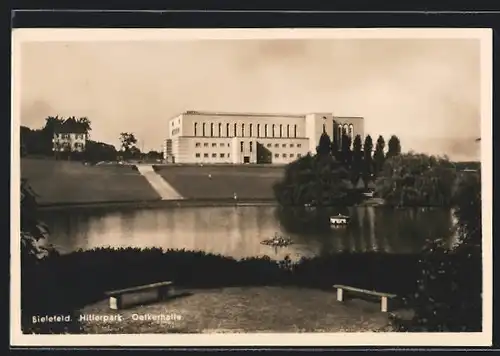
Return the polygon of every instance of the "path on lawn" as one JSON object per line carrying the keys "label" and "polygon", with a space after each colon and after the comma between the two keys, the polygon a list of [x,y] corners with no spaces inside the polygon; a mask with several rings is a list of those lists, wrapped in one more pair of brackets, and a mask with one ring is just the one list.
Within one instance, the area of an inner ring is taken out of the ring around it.
{"label": "path on lawn", "polygon": [[[117,311],[109,309],[109,300],[104,300],[81,309],[81,313],[89,315],[105,315],[120,314],[122,321],[88,321],[82,323],[85,333],[174,333],[271,332],[359,332],[390,331],[388,324],[388,314],[380,312],[380,304],[358,300],[349,300],[343,303],[336,301],[336,292],[294,287],[235,287],[229,288],[202,290],[189,290],[193,294],[158,303]],[[138,315],[143,316],[175,315],[180,316],[182,320],[170,321],[137,320]]]}
{"label": "path on lawn", "polygon": [[159,194],[162,200],[182,200],[183,198],[171,185],[158,174],[154,170],[152,165],[146,165],[138,164],[137,168],[141,175],[143,175],[156,192]]}

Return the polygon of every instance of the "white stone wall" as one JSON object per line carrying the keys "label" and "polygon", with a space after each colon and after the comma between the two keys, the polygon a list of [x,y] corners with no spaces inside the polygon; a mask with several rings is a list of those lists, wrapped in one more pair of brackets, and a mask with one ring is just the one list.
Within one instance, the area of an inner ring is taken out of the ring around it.
{"label": "white stone wall", "polygon": [[305,137],[305,116],[303,115],[245,114],[225,114],[209,113],[201,114],[184,114],[171,120],[170,126],[175,130],[177,122],[181,122],[181,135],[200,137],[206,136],[221,137],[253,137],[257,138],[268,137]]}
{"label": "white stone wall", "polygon": [[245,113],[223,113],[187,112],[168,120],[168,135],[172,140],[172,153],[176,163],[257,163],[262,160],[257,155],[257,147],[261,146],[270,158],[270,163],[285,164],[309,153],[314,154],[321,135],[325,131],[334,140],[334,125],[346,125],[347,130],[354,136],[359,133],[364,140],[364,131],[363,118],[353,117],[335,117],[330,113],[317,113],[302,115],[257,114]]}

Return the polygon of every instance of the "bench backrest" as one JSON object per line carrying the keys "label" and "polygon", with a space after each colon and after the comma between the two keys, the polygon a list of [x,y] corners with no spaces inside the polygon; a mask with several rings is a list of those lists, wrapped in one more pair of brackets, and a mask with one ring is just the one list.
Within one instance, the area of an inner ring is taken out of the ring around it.
{"label": "bench backrest", "polygon": [[134,287],[117,290],[111,291],[106,292],[105,295],[110,296],[112,296],[126,293],[130,292],[139,291],[157,288],[167,286],[172,284],[172,282],[171,281],[167,281],[165,282],[161,282],[145,285]]}
{"label": "bench backrest", "polygon": [[358,288],[344,285],[334,285],[334,288],[341,289],[354,292],[367,294],[370,295],[382,297],[394,298],[397,296],[396,295],[388,293],[379,292],[368,290]]}

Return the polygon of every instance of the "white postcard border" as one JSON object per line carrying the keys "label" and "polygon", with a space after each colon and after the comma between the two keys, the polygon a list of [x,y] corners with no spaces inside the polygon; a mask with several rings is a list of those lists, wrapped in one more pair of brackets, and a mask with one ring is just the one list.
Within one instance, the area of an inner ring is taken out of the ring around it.
{"label": "white postcard border", "polygon": [[[11,138],[12,142],[11,163],[11,322],[11,346],[160,346],[164,347],[183,346],[187,347],[206,346],[490,346],[492,341],[492,127],[492,30],[484,28],[466,29],[418,28],[400,28],[372,29],[14,29],[12,37],[12,121]],[[21,42],[81,41],[143,41],[233,39],[243,40],[256,39],[334,39],[380,39],[384,38],[399,39],[446,39],[450,38],[465,39],[479,39],[481,46],[481,143],[483,226],[483,332],[479,333],[310,333],[284,334],[269,333],[261,334],[184,334],[84,335],[24,335],[21,331],[20,306],[20,249],[19,238],[20,154],[19,150],[20,106],[19,86],[21,73],[19,64]]]}

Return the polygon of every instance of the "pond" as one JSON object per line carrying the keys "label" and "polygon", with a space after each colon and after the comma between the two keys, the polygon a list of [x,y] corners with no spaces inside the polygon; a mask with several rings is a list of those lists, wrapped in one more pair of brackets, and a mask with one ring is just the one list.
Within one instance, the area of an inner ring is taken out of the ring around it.
{"label": "pond", "polygon": [[[63,252],[100,247],[129,247],[198,250],[240,258],[249,257],[268,256],[274,259],[281,259],[288,255],[293,261],[303,256],[310,257],[326,253],[347,251],[356,252],[378,251],[401,254],[418,252],[422,247],[426,238],[447,238],[452,244],[453,236],[451,232],[453,220],[450,210],[425,208],[393,209],[378,207],[357,207],[348,209],[351,220],[348,226],[316,232],[306,230],[294,231],[284,227],[276,212],[277,207],[267,206],[250,206],[246,207],[192,207],[110,210],[52,210],[42,211],[42,218],[48,225],[51,231],[49,242]],[[261,244],[262,240],[271,238],[276,232],[290,238],[295,242],[290,246],[277,249]]]}

